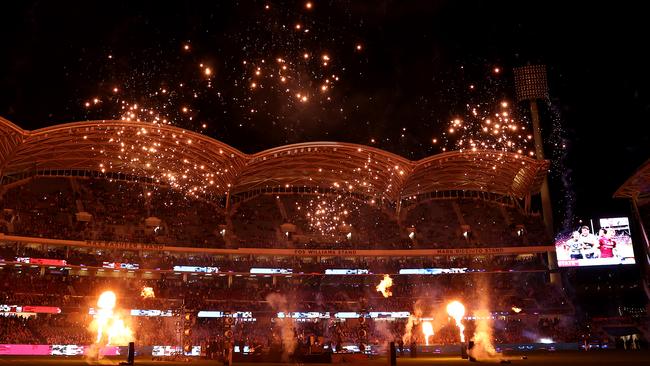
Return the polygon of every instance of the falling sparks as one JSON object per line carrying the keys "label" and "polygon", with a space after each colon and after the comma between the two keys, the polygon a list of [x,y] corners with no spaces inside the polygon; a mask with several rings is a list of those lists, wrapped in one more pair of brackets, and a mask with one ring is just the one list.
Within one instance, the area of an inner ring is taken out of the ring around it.
{"label": "falling sparks", "polygon": [[[149,178],[155,183],[167,185],[171,188],[184,192],[186,196],[198,197],[199,195],[224,194],[228,188],[214,181],[222,181],[222,176],[228,174],[229,170],[227,166],[216,163],[206,165],[204,160],[194,152],[201,148],[194,137],[190,138],[185,131],[170,130],[164,128],[169,122],[165,117],[137,105],[133,105],[125,109],[122,120],[142,122],[141,117],[151,118],[153,122],[133,126],[129,125],[105,128],[98,124],[97,131],[104,131],[106,136],[102,140],[102,148],[90,147],[89,153],[101,157],[98,170],[104,173],[117,173]],[[207,128],[207,124],[203,123],[196,128]]]}
{"label": "falling sparks", "polygon": [[447,311],[448,315],[452,317],[455,321],[458,328],[459,327],[460,339],[463,344],[465,342],[464,329],[465,328],[462,323],[462,319],[465,313],[465,308],[463,304],[458,301],[451,301],[447,306]]}
{"label": "falling sparks", "polygon": [[[112,71],[111,78],[118,77],[117,85],[100,86],[107,95],[102,95],[99,102],[87,97],[81,102],[88,120],[120,119],[127,122],[149,122],[153,124],[167,124],[203,133],[218,134],[231,129],[225,123],[214,125],[210,132],[201,127],[204,120],[236,121],[237,132],[257,128],[266,123],[285,134],[285,141],[290,140],[297,130],[307,128],[304,117],[293,120],[288,117],[295,113],[309,114],[310,119],[319,120],[328,114],[335,118],[346,117],[344,110],[345,97],[338,90],[352,62],[366,63],[359,58],[349,57],[364,49],[363,40],[356,37],[352,40],[346,31],[320,22],[317,17],[320,3],[308,1],[299,4],[300,11],[291,10],[262,2],[260,11],[251,15],[258,18],[243,25],[228,36],[241,43],[240,52],[232,52],[226,55],[204,52],[206,47],[201,38],[182,40],[174,45],[177,53],[173,63],[159,57],[153,63],[141,66],[136,64],[120,73],[118,68],[131,62],[128,55],[110,55],[107,62],[105,53],[100,56]],[[130,168],[124,171],[106,162],[105,172],[131,174]],[[223,115],[216,116],[207,109],[217,106]],[[129,154],[126,145],[121,158]],[[220,140],[228,136],[216,135]],[[165,52],[165,57],[174,57]]]}
{"label": "falling sparks", "polygon": [[393,284],[393,281],[391,277],[387,274],[385,274],[379,285],[376,286],[376,290],[377,292],[381,292],[384,298],[388,298],[388,297],[392,296],[391,288]]}
{"label": "falling sparks", "polygon": [[[96,169],[101,172],[146,178],[182,191],[193,196],[215,191],[223,195],[229,191],[223,183],[230,167],[203,165],[193,155],[204,152],[205,141],[159,130],[168,125],[208,134],[222,141],[229,141],[223,130],[251,131],[273,126],[273,131],[283,131],[284,142],[289,143],[293,139],[304,139],[304,132],[316,126],[304,121],[348,120],[351,110],[360,115],[364,113],[362,104],[351,107],[345,96],[348,76],[365,74],[364,63],[372,44],[346,31],[342,32],[318,21],[315,17],[327,5],[309,1],[300,3],[291,12],[271,4],[259,4],[253,17],[259,17],[232,36],[236,42],[242,42],[241,51],[228,56],[200,53],[204,48],[199,39],[181,38],[171,46],[178,60],[187,60],[181,69],[166,70],[164,62],[137,74],[120,75],[120,80],[101,85],[101,93],[93,92],[80,101],[87,115],[94,111],[104,119],[113,118],[128,122],[143,122],[151,125],[145,130],[134,128],[106,128],[105,140],[99,141],[92,153],[104,157]],[[513,152],[519,157],[535,157],[528,147],[532,142],[531,131],[517,117],[512,103],[502,95],[496,100],[462,103],[448,124],[442,123],[444,133],[435,136],[425,135],[417,142],[423,151],[482,151]],[[368,164],[353,171],[358,178],[332,186],[337,191],[353,190],[368,193],[369,202],[381,202],[387,197],[376,184],[380,181],[389,181],[388,188],[401,185],[401,178],[408,177],[409,169],[384,169],[369,159]],[[332,235],[350,228],[349,214],[355,207],[348,201],[341,208],[333,204],[330,196],[325,207],[302,207],[311,215],[308,219],[311,229]],[[381,149],[396,140],[373,133],[373,138],[367,135],[360,137]],[[220,116],[211,116],[203,110],[207,101],[218,103]],[[462,89],[469,94],[478,95],[481,84],[463,82]],[[398,139],[408,145],[409,134],[416,135],[418,131],[408,131],[400,125]],[[490,65],[483,66],[485,75],[492,79],[503,70]],[[502,156],[494,153],[490,158],[489,170],[497,170]],[[123,56],[116,54],[115,61],[107,62],[103,53],[102,61],[115,65]],[[119,111],[113,114],[110,105],[118,105]],[[345,172],[331,170],[328,174],[340,174]],[[354,68],[352,62],[359,62],[360,68]],[[235,120],[236,126],[225,123]],[[414,148],[411,154],[419,154]]]}
{"label": "falling sparks", "polygon": [[322,236],[335,237],[351,225],[346,220],[354,208],[348,208],[345,200],[342,195],[319,195],[314,198],[309,199],[305,207],[296,202],[296,207],[297,211],[305,211],[305,217],[312,231],[318,233]]}
{"label": "falling sparks", "polygon": [[[511,117],[511,113],[508,109],[509,105],[508,101],[502,101],[497,111],[485,111],[480,108],[480,105],[467,105],[468,113],[465,119],[457,118],[450,121],[446,137],[450,138],[454,135],[454,148],[463,151],[468,151],[489,150],[507,152],[517,152],[527,148],[530,138],[521,131],[526,131],[526,126],[521,124]],[[434,138],[434,144],[438,140]]]}

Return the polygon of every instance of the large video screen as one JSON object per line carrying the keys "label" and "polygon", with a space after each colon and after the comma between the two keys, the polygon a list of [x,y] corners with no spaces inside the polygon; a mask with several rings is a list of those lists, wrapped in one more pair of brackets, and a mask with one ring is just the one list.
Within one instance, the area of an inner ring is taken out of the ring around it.
{"label": "large video screen", "polygon": [[560,234],[556,239],[555,244],[559,267],[573,267],[626,264],[634,264],[635,260],[628,217],[618,217],[616,218],[602,218],[598,220],[591,220],[585,225],[578,226],[574,230]]}

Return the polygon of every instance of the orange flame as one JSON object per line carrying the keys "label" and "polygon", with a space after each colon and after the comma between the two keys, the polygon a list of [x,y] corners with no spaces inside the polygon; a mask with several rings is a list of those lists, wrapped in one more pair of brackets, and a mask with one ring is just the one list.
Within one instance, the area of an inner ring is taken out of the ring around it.
{"label": "orange flame", "polygon": [[425,337],[425,341],[426,345],[429,345],[429,337],[433,336],[434,334],[432,323],[428,321],[422,323],[422,331]]}
{"label": "orange flame", "polygon": [[388,297],[392,296],[392,292],[390,291],[390,287],[392,287],[393,283],[393,281],[391,277],[387,274],[385,274],[381,282],[376,287],[376,291],[381,292],[384,298],[388,298]]}
{"label": "orange flame", "polygon": [[143,298],[155,298],[155,294],[153,288],[151,287],[143,287],[141,291],[140,296]]}
{"label": "orange flame", "polygon": [[97,302],[98,310],[93,321],[92,327],[96,328],[97,334],[95,343],[100,344],[106,339],[105,345],[125,345],[133,339],[133,333],[131,329],[125,325],[123,320],[117,314],[113,314],[116,302],[116,296],[114,292],[110,291],[105,291],[100,296]]}
{"label": "orange flame", "polygon": [[451,301],[447,306],[447,313],[453,318],[454,318],[459,329],[461,342],[465,342],[464,331],[464,326],[461,321],[465,313],[465,308],[463,304],[458,301]]}

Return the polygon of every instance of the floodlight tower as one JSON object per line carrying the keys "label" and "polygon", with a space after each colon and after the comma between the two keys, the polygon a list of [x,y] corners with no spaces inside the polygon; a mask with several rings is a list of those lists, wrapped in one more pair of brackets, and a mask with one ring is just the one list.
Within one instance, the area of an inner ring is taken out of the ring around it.
{"label": "floodlight tower", "polygon": [[[544,160],[544,153],[540,122],[539,112],[537,102],[538,99],[545,100],[549,100],[546,69],[546,65],[529,65],[520,67],[514,69],[516,96],[518,102],[527,101],[529,102],[530,113],[533,126],[533,132],[535,147],[535,152],[537,160]],[[543,219],[547,233],[550,238],[554,238],[552,208],[547,174],[545,174],[540,194],[541,198]],[[557,258],[554,251],[548,251],[549,270],[557,270]],[[551,272],[551,281],[558,284],[560,279],[558,273]]]}

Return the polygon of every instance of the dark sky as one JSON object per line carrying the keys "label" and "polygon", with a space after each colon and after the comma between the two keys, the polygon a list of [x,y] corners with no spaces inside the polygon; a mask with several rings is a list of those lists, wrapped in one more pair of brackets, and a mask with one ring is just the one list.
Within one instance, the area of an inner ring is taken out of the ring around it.
{"label": "dark sky", "polygon": [[[547,142],[547,156],[554,160],[552,180],[557,213],[571,211],[582,217],[627,213],[627,203],[610,199],[613,193],[649,156],[647,125],[650,109],[648,38],[650,27],[640,5],[612,3],[607,6],[567,5],[563,2],[375,1],[314,1],[311,9],[304,8],[307,1],[191,2],[168,4],[158,1],[64,2],[22,1],[3,6],[0,28],[0,115],[29,130],[65,122],[119,117],[122,100],[160,108],[176,125],[208,134],[248,153],[283,144],[305,141],[334,140],[368,144],[416,159],[453,148],[453,139],[444,135],[451,119],[465,116],[468,104],[479,104],[488,111],[501,100],[514,101],[512,68],[530,63],[547,64],[551,99],[549,106],[543,106],[543,124]],[[267,79],[278,57],[284,58],[294,73],[286,92],[276,79]],[[311,90],[308,102],[300,103],[296,90]],[[527,123],[524,105],[513,110],[523,124]],[[101,102],[88,108],[83,105],[96,96]],[[209,66],[213,74],[206,78],[200,65]],[[326,92],[318,93],[326,78],[331,81]],[[257,80],[252,66],[261,67],[262,75]],[[561,196],[570,196],[575,202],[574,209]],[[332,59],[323,67],[324,54]],[[189,106],[189,113],[178,112],[184,106]],[[552,149],[566,142],[565,149]],[[300,60],[306,52],[310,59]]]}

